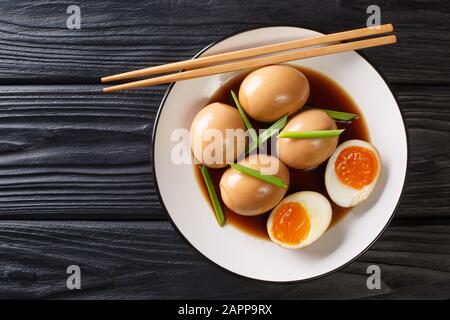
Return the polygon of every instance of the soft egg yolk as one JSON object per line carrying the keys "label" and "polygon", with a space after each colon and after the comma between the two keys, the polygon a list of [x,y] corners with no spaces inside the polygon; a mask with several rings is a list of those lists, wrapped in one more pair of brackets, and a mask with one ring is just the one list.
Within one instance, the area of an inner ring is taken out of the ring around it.
{"label": "soft egg yolk", "polygon": [[350,146],[352,147],[345,148],[338,156],[335,163],[335,170],[340,181],[349,186],[356,189],[361,189],[373,182],[377,174],[378,166],[377,158],[373,152],[367,148],[356,146]]}
{"label": "soft egg yolk", "polygon": [[305,208],[296,202],[288,202],[281,205],[276,212],[273,219],[272,233],[275,238],[284,243],[293,245],[301,242],[306,239],[310,231],[311,226],[308,214]]}

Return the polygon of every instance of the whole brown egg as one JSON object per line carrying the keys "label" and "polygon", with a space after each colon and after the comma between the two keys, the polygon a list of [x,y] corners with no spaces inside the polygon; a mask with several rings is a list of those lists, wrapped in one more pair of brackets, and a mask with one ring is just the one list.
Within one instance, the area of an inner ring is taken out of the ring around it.
{"label": "whole brown egg", "polygon": [[310,90],[309,82],[302,72],[295,68],[287,65],[273,65],[258,69],[252,72],[245,78],[240,87],[239,92],[239,100],[246,113],[255,120],[262,122],[271,122],[275,121],[286,114],[292,115],[303,107],[309,96]]}
{"label": "whole brown egg", "polygon": [[[220,190],[222,199],[226,206],[233,211],[241,215],[248,216],[253,216],[262,214],[270,210],[274,207],[282,200],[288,190],[277,186],[276,186],[240,172],[230,167],[223,175],[220,181]],[[271,174],[281,179],[289,187],[289,170],[280,160],[274,157],[262,154],[249,156],[238,164],[269,174]]]}
{"label": "whole brown egg", "polygon": [[198,161],[211,168],[221,168],[226,166],[230,162],[235,160],[245,149],[245,131],[246,129],[238,110],[226,104],[217,102],[208,105],[199,111],[192,122],[190,130],[190,141],[193,154]]}
{"label": "whole brown egg", "polygon": [[[301,139],[289,138],[279,138],[277,142],[277,147],[279,158],[289,167],[297,169],[309,169],[318,166],[329,158],[337,147],[338,141],[338,137],[330,138]],[[291,118],[281,132],[298,131],[333,130],[337,129],[336,122],[323,111],[318,109],[312,109],[300,113]]]}

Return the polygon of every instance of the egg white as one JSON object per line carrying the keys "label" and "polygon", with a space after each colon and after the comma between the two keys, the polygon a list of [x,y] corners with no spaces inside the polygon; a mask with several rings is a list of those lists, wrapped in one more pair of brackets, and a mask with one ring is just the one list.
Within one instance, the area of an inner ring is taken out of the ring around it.
{"label": "egg white", "polygon": [[[297,249],[305,247],[313,243],[322,236],[329,226],[332,218],[332,208],[327,198],[319,193],[311,191],[302,191],[290,195],[285,198],[272,210],[267,223],[267,229],[271,240],[275,243],[282,247],[290,249]],[[275,238],[272,232],[273,223],[273,219],[277,211],[283,204],[289,202],[296,202],[302,206],[308,214],[310,222],[310,231],[306,238],[298,244],[286,244]]]}
{"label": "egg white", "polygon": [[[365,141],[364,140],[349,140],[338,146],[328,161],[325,174],[325,181],[326,189],[330,198],[331,198],[333,202],[342,207],[352,207],[367,199],[372,192],[379,178],[381,170],[381,164],[379,152],[373,145]],[[343,183],[336,174],[335,167],[336,160],[340,153],[345,149],[352,146],[356,146],[366,148],[373,152],[376,158],[378,164],[375,179],[368,185],[359,190]]]}

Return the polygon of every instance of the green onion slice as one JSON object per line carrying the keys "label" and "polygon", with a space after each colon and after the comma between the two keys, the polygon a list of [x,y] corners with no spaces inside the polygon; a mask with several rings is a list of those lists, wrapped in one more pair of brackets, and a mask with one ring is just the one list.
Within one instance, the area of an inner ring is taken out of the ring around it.
{"label": "green onion slice", "polygon": [[[260,145],[267,141],[269,139],[274,135],[283,129],[286,124],[288,117],[287,113],[274,123],[268,128],[259,135],[258,140],[258,145]],[[257,148],[257,144],[253,143],[251,143],[247,153],[250,153]]]}
{"label": "green onion slice", "polygon": [[275,176],[262,174],[260,171],[243,166],[238,164],[230,163],[230,166],[234,169],[242,173],[253,177],[265,182],[282,188],[287,189],[288,187],[283,181],[283,180]]}
{"label": "green onion slice", "polygon": [[237,96],[233,90],[232,89],[231,94],[240,114],[243,121],[249,133],[250,137],[255,144],[258,145],[258,137],[255,130],[252,126]]}
{"label": "green onion slice", "polygon": [[335,137],[340,135],[346,129],[340,129],[338,130],[329,130],[307,131],[296,131],[298,132],[291,131],[283,132],[278,135],[278,138],[285,138],[304,139],[325,138]]}
{"label": "green onion slice", "polygon": [[358,116],[357,114],[344,112],[337,111],[325,109],[319,109],[325,112],[332,118],[336,120],[345,121],[351,121],[359,117]]}
{"label": "green onion slice", "polygon": [[201,165],[200,168],[201,172],[207,188],[213,207],[215,215],[219,225],[223,226],[225,222],[225,217],[219,200],[216,193],[211,177],[207,168],[205,165]]}

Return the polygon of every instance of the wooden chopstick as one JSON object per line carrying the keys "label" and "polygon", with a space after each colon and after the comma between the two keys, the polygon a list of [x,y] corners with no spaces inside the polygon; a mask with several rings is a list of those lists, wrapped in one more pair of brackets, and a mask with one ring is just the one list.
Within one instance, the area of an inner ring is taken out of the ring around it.
{"label": "wooden chopstick", "polygon": [[233,62],[225,64],[203,68],[156,77],[148,79],[126,83],[109,87],[103,89],[103,93],[109,93],[117,91],[147,87],[173,82],[191,79],[206,76],[240,70],[263,67],[269,65],[302,59],[348,51],[351,51],[366,48],[379,46],[396,43],[396,35],[386,36],[357,41],[309,49],[297,52],[291,52],[241,61]]}
{"label": "wooden chopstick", "polygon": [[189,70],[206,67],[216,64],[258,56],[316,45],[377,35],[392,32],[393,28],[392,24],[385,24],[377,27],[363,28],[309,38],[290,41],[230,52],[189,60],[171,63],[113,75],[101,78],[102,83],[114,81],[147,76],[181,70]]}

